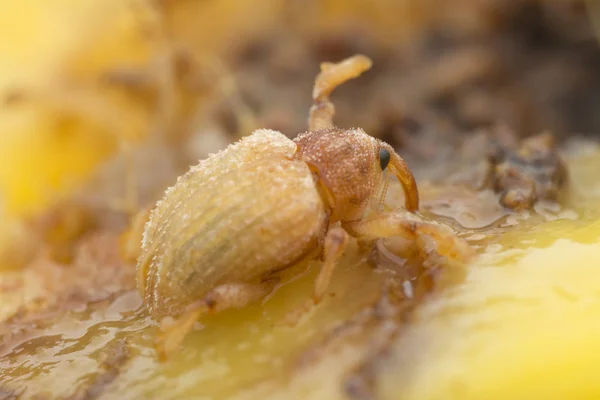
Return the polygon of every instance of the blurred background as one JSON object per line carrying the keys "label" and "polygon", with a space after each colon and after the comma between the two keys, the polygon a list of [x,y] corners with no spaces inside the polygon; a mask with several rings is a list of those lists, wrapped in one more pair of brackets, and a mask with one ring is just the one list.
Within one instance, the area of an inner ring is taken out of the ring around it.
{"label": "blurred background", "polygon": [[321,61],[334,61],[359,52],[374,59],[374,70],[336,91],[337,123],[341,126],[361,126],[373,135],[389,141],[402,152],[431,161],[476,130],[503,123],[522,137],[548,130],[558,137],[574,134],[594,135],[600,129],[600,74],[600,55],[594,29],[594,2],[547,0],[458,0],[451,3],[425,0],[323,1],[267,0],[82,0],[75,4],[67,0],[0,1],[0,190],[1,208],[6,218],[32,215],[88,180],[107,159],[153,139],[182,143],[190,150],[182,166],[258,127],[275,128],[292,137],[305,129],[312,82]]}
{"label": "blurred background", "polygon": [[[196,346],[168,369],[157,365],[151,347],[152,322],[131,316],[140,303],[134,294],[135,252],[121,240],[140,209],[153,203],[192,164],[258,128],[277,129],[291,138],[306,130],[313,82],[322,61],[337,61],[360,52],[373,60],[373,69],[336,90],[333,96],[338,127],[357,126],[393,145],[409,164],[428,194],[455,208],[447,215],[474,214],[478,229],[503,220],[510,212],[500,208],[494,193],[481,193],[471,171],[485,163],[487,141],[492,135],[506,143],[549,131],[560,145],[571,138],[583,138],[589,151],[568,160],[576,195],[585,200],[565,212],[560,207],[543,216],[544,228],[529,230],[539,219],[519,231],[519,220],[506,218],[515,233],[502,239],[505,250],[528,252],[533,243],[550,246],[520,264],[519,276],[510,268],[472,268],[463,292],[447,299],[453,320],[434,316],[413,331],[395,353],[396,369],[388,377],[390,399],[414,381],[415,398],[434,398],[441,393],[459,393],[468,386],[474,399],[491,392],[504,399],[517,392],[526,379],[533,396],[578,388],[595,398],[599,389],[584,380],[595,374],[597,363],[589,346],[597,345],[597,307],[580,308],[567,291],[555,291],[558,282],[589,300],[598,298],[593,276],[600,261],[597,170],[600,152],[595,143],[600,133],[600,1],[540,0],[45,0],[0,0],[0,321],[0,354],[10,361],[1,360],[0,381],[0,398],[11,398],[34,375],[39,389],[56,384],[48,398],[88,385],[88,375],[104,369],[100,356],[119,338],[128,337],[136,357],[124,371],[125,378],[108,393],[127,393],[132,399],[154,394],[155,386],[168,395],[175,380],[189,396],[226,393],[281,370],[280,364],[305,350],[312,339],[330,334],[331,322],[345,321],[380,297],[378,282],[365,270],[353,269],[339,282],[339,296],[296,336],[284,333],[274,339],[269,325],[290,301],[301,301],[313,285],[309,277],[267,308],[218,318],[195,338]],[[337,371],[351,361],[331,364],[314,382],[341,391]],[[462,182],[467,188],[434,191],[427,184]],[[209,379],[224,364],[224,369],[237,383],[228,386],[224,379]],[[532,346],[531,329],[546,325],[545,335]],[[515,265],[514,252],[494,259],[495,264]],[[574,240],[554,248],[548,244],[566,236]],[[480,250],[486,237],[490,229],[473,240]],[[493,258],[499,247],[490,246],[486,262]],[[268,314],[273,318],[262,325],[255,321]],[[274,365],[262,368],[267,352]],[[204,388],[195,382],[201,378],[212,382]],[[204,354],[206,343],[213,345],[211,355]],[[462,373],[464,388],[453,379]],[[539,308],[531,307],[532,292]],[[355,361],[351,350],[343,356]],[[496,330],[487,330],[493,320]]]}

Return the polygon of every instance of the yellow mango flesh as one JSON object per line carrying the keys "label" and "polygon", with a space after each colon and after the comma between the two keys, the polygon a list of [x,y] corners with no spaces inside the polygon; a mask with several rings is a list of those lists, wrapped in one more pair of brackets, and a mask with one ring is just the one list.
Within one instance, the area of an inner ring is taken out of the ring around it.
{"label": "yellow mango flesh", "polygon": [[[438,292],[417,307],[411,322],[400,331],[389,347],[390,354],[378,361],[374,390],[383,399],[544,399],[563,398],[586,399],[598,398],[600,387],[595,377],[600,355],[600,300],[597,282],[600,257],[600,224],[597,212],[588,206],[598,198],[600,184],[592,172],[600,165],[600,151],[594,149],[569,161],[572,178],[572,207],[580,217],[535,224],[524,223],[485,248],[478,260],[468,266],[464,281]],[[72,394],[75,387],[96,374],[101,356],[119,338],[126,338],[132,355],[116,381],[105,389],[105,397],[138,398],[151,395],[160,398],[185,398],[288,399],[345,399],[344,380],[363,358],[371,340],[383,327],[331,331],[378,299],[382,279],[364,261],[364,254],[352,245],[334,276],[329,296],[293,329],[282,325],[288,313],[302,306],[310,294],[319,263],[313,263],[309,273],[283,287],[266,303],[203,318],[181,348],[166,365],[158,362],[151,343],[156,329],[144,312],[136,311],[142,302],[136,292],[127,292],[110,302],[92,306],[86,311],[69,313],[48,327],[32,332],[11,344],[0,365],[0,375],[8,388],[27,386],[27,395],[43,392],[55,397]],[[307,267],[302,264],[291,276]]]}
{"label": "yellow mango flesh", "polygon": [[[545,247],[527,246],[515,235],[502,243],[508,250],[485,257],[471,268],[465,283],[438,296],[419,310],[414,323],[394,346],[394,356],[403,362],[392,361],[381,382],[384,398],[394,398],[400,393],[406,399],[556,399],[563,398],[596,399],[600,394],[600,384],[596,378],[596,367],[600,361],[600,293],[597,282],[600,262],[600,224],[595,222],[583,227],[562,228],[562,237]],[[544,241],[545,236],[554,237],[553,224],[549,224],[532,238]]]}

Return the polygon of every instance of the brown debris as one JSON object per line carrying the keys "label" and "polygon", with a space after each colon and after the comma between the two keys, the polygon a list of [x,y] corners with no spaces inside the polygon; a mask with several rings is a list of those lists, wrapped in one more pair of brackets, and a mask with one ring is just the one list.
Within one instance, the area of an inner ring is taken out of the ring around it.
{"label": "brown debris", "polygon": [[[43,255],[35,259],[23,272],[23,287],[15,288],[24,294],[24,302],[11,316],[0,323],[0,353],[23,341],[28,333],[52,324],[55,320],[69,311],[85,307],[92,303],[106,300],[135,287],[135,269],[133,265],[125,264],[119,256],[118,237],[112,234],[95,233],[77,245],[73,262],[68,266],[57,264]],[[27,287],[32,287],[33,292],[29,293]]]}
{"label": "brown debris", "polygon": [[126,363],[131,358],[130,350],[125,339],[119,339],[105,350],[105,358],[99,367],[99,372],[92,375],[90,381],[86,386],[80,387],[75,395],[69,397],[69,400],[90,400],[99,398],[106,390],[109,385],[117,379]]}
{"label": "brown debris", "polygon": [[0,400],[15,400],[19,399],[20,394],[20,390],[15,390],[2,387],[0,387]]}
{"label": "brown debris", "polygon": [[503,206],[518,211],[532,208],[537,201],[559,202],[562,189],[567,185],[567,172],[565,164],[559,155],[553,135],[547,133],[543,133],[525,140],[517,147],[508,143],[495,143],[488,156],[489,170],[486,184],[490,186],[494,191],[500,195],[500,202]]}

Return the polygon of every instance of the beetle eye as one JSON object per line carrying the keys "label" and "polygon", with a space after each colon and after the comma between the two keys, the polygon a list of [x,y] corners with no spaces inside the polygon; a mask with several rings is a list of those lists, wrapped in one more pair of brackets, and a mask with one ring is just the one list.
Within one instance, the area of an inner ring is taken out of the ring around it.
{"label": "beetle eye", "polygon": [[391,156],[389,151],[388,150],[384,148],[380,148],[379,154],[379,158],[380,164],[382,171],[385,170],[388,165],[390,161]]}

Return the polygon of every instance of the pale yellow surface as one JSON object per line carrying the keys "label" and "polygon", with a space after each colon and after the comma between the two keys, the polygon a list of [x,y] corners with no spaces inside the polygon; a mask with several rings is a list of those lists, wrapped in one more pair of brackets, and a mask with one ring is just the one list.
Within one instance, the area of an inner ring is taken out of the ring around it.
{"label": "pale yellow surface", "polygon": [[[168,78],[158,65],[168,63],[169,45],[188,46],[196,56],[210,58],[226,52],[235,46],[242,34],[262,30],[272,25],[278,10],[278,0],[260,1],[265,7],[256,7],[257,2],[235,0],[199,2],[174,2],[161,15],[147,5],[153,2],[142,0],[80,0],[34,0],[12,1],[0,1],[0,131],[0,198],[9,215],[28,215],[43,209],[58,196],[68,193],[88,178],[97,165],[115,151],[118,140],[129,140],[146,136],[157,122],[156,112],[139,97],[124,95],[123,91],[107,88],[98,83],[103,73],[134,67],[157,82]],[[160,30],[167,26],[172,26],[170,39],[160,36]],[[28,99],[4,104],[4,100],[24,96]],[[177,119],[178,113],[167,117]],[[246,18],[251,11],[254,18]]]}
{"label": "pale yellow surface", "polygon": [[[522,242],[516,242],[516,235],[502,244],[508,249],[485,258],[470,269],[466,282],[455,289],[441,295],[419,311],[417,321],[394,347],[395,362],[391,363],[381,383],[387,398],[395,398],[399,392],[407,399],[560,399],[568,398],[597,399],[600,395],[600,383],[597,379],[597,366],[600,361],[600,293],[598,284],[600,260],[600,223],[594,222],[582,228],[571,226],[564,236],[546,247],[524,247]],[[554,235],[550,224],[536,235],[535,240]]]}
{"label": "pale yellow surface", "polygon": [[[55,100],[63,93],[67,98],[75,92],[91,95],[93,78],[102,70],[119,63],[140,62],[148,51],[148,47],[141,39],[131,15],[124,15],[123,2],[107,1],[100,7],[98,2],[86,0],[75,3],[67,0],[27,0],[18,2],[0,1],[0,37],[6,38],[0,41],[0,96],[20,95],[45,99],[4,105],[0,109],[0,190],[7,212],[12,215],[28,214],[42,208],[56,196],[72,189],[93,171],[94,167],[115,149],[116,132],[112,132],[111,121],[95,120],[79,110],[62,110]],[[98,92],[97,106],[110,107]]]}

